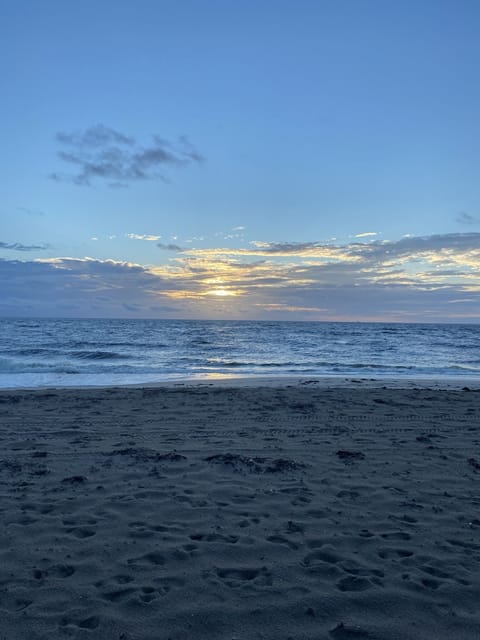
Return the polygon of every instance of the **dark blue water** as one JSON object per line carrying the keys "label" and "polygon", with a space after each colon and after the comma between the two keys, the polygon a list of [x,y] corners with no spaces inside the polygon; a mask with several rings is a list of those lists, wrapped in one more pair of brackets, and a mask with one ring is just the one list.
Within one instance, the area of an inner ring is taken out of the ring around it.
{"label": "dark blue water", "polygon": [[395,377],[410,376],[447,377],[456,376],[480,377],[480,325],[462,325],[288,322],[133,320],[3,319],[0,323],[0,387],[22,386],[122,384],[169,380],[180,378],[229,376],[344,376]]}

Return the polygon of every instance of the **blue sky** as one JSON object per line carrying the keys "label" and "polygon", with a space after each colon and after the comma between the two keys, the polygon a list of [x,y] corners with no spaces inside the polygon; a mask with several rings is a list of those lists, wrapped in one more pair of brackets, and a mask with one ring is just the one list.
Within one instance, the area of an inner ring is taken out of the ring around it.
{"label": "blue sky", "polygon": [[254,318],[369,320],[480,321],[480,119],[480,5],[475,1],[306,1],[125,1],[81,2],[0,0],[0,80],[2,92],[0,226],[0,315]]}

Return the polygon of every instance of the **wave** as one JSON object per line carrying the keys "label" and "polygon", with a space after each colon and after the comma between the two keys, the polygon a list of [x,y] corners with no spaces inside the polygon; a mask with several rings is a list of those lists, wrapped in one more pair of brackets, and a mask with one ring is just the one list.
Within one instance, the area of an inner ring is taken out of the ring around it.
{"label": "wave", "polygon": [[480,366],[473,366],[470,364],[453,364],[455,365],[451,365],[448,367],[449,369],[465,371],[478,372],[480,371]]}
{"label": "wave", "polygon": [[225,360],[207,359],[206,366],[213,367],[211,366],[220,367],[270,367],[274,368],[277,367],[281,367],[302,366],[302,363],[288,362],[284,362],[280,363],[276,362],[249,362],[230,360],[232,361]]}
{"label": "wave", "polygon": [[418,369],[419,367],[412,365],[394,365],[374,363],[339,363],[335,364],[331,363],[331,366],[335,366],[336,368],[347,369],[374,369],[411,370]]}
{"label": "wave", "polygon": [[10,355],[27,356],[46,355],[50,355],[56,353],[56,351],[52,349],[48,348],[38,347],[33,348],[28,348],[10,349],[4,350],[4,354]]}
{"label": "wave", "polygon": [[75,351],[70,353],[71,357],[81,360],[119,360],[130,359],[130,356],[114,352],[106,351]]}
{"label": "wave", "polygon": [[355,363],[326,361],[314,362],[289,361],[285,362],[262,362],[208,359],[207,366],[230,367],[287,368],[291,367],[311,370],[312,371],[317,370],[321,373],[321,369],[347,370],[354,369],[391,369],[395,370],[399,369],[412,370],[419,368],[414,365],[394,365],[374,363]]}
{"label": "wave", "polygon": [[100,347],[105,347],[109,348],[114,347],[124,347],[137,349],[156,348],[166,348],[168,345],[161,342],[139,342],[135,340],[127,341],[93,341],[83,340],[81,341],[72,341],[67,343],[67,347],[74,349],[87,350],[91,347],[96,348]]}
{"label": "wave", "polygon": [[0,374],[33,373],[37,374],[48,373],[58,373],[75,374],[80,372],[78,369],[66,363],[50,364],[43,362],[23,362],[0,358]]}

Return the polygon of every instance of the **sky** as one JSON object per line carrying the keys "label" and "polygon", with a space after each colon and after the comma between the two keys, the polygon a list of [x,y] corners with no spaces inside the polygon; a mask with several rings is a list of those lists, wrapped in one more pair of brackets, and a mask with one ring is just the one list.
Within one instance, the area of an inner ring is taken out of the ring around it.
{"label": "sky", "polygon": [[0,0],[1,187],[0,192],[0,317],[100,317],[431,322],[480,322],[480,4],[475,0],[157,0],[68,0]]}

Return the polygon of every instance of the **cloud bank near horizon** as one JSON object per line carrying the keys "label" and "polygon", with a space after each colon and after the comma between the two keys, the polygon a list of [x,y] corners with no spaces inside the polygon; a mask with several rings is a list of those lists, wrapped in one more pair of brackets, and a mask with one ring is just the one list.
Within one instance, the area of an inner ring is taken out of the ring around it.
{"label": "cloud bank near horizon", "polygon": [[0,314],[5,315],[63,315],[70,316],[215,318],[323,320],[480,322],[480,233],[471,232],[416,237],[408,236],[396,241],[351,242],[345,245],[311,242],[293,243],[255,242],[243,248],[184,248],[177,246],[159,246],[173,253],[166,264],[150,266],[118,261],[68,257],[44,258],[28,261],[0,259]]}

